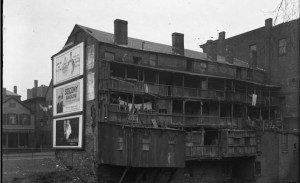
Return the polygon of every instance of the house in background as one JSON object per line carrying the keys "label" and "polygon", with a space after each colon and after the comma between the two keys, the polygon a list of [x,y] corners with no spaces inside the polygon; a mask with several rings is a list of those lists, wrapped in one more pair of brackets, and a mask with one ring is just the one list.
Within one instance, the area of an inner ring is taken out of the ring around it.
{"label": "house in background", "polygon": [[2,90],[2,95],[3,99],[2,104],[2,148],[26,148],[35,147],[35,131],[34,114],[32,110],[25,103],[20,100],[21,96],[17,94],[17,86],[14,87],[14,92],[9,91],[4,88]]}

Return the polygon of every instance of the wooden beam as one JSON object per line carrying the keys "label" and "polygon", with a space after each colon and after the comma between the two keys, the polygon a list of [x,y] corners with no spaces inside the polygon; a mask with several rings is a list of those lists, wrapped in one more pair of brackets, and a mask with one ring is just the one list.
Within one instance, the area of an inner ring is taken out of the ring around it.
{"label": "wooden beam", "polygon": [[123,183],[122,182],[129,168],[129,166],[127,166],[123,173],[121,178],[119,182],[119,183]]}

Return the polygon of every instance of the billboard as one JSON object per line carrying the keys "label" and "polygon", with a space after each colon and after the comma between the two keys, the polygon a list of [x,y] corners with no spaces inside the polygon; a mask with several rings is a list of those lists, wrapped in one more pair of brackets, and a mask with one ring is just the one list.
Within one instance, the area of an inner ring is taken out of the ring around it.
{"label": "billboard", "polygon": [[79,80],[74,81],[63,85],[58,87],[53,88],[53,116],[55,116],[72,113],[77,112],[81,112],[83,109],[83,79],[79,79]]}
{"label": "billboard", "polygon": [[53,119],[53,148],[82,148],[82,137],[83,129],[82,115],[75,115],[75,116]]}
{"label": "billboard", "polygon": [[83,74],[83,64],[84,54],[83,56],[84,50],[84,44],[83,42],[81,43],[62,53],[61,53],[54,57],[53,62],[53,83],[54,85],[67,81],[71,79],[79,76]]}

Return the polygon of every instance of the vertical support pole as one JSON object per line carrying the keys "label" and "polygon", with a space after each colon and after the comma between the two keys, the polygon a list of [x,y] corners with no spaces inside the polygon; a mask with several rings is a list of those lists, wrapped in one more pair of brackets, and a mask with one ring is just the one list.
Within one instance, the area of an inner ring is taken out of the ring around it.
{"label": "vertical support pole", "polygon": [[125,81],[127,78],[127,67],[125,67]]}
{"label": "vertical support pole", "polygon": [[17,133],[17,145],[18,151],[19,153],[20,140],[20,133]]}
{"label": "vertical support pole", "polygon": [[233,126],[233,121],[234,121],[233,117],[234,111],[233,113],[234,107],[234,105],[232,101],[231,104],[231,123]]}
{"label": "vertical support pole", "polygon": [[6,133],[6,143],[7,149],[9,147],[8,142],[8,133]]}
{"label": "vertical support pole", "polygon": [[220,107],[220,100],[218,103],[218,114],[219,112],[218,116],[219,118],[218,117],[219,123],[219,125],[221,120],[220,119],[221,118],[220,115],[221,112],[219,111],[221,110]]}
{"label": "vertical support pole", "polygon": [[269,90],[269,106],[268,107],[269,117],[268,121],[269,119],[269,125],[270,123],[271,117],[271,113],[270,109],[271,105],[271,101],[270,88]]}
{"label": "vertical support pole", "polygon": [[202,125],[203,119],[202,120],[203,113],[203,101],[201,101],[200,104],[201,104],[200,113],[200,119]]}
{"label": "vertical support pole", "polygon": [[185,105],[186,101],[184,99],[183,101],[183,124],[185,124]]}

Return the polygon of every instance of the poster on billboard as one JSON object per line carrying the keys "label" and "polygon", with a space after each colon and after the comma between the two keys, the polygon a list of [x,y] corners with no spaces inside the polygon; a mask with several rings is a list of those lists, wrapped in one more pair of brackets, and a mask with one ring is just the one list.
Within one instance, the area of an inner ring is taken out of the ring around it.
{"label": "poster on billboard", "polygon": [[82,115],[77,115],[75,116],[53,119],[53,148],[82,148],[82,134],[83,132],[82,127],[83,129]]}
{"label": "poster on billboard", "polygon": [[74,81],[58,87],[53,88],[53,116],[55,116],[72,113],[77,112],[79,112],[83,110],[83,79],[79,79],[79,80]]}
{"label": "poster on billboard", "polygon": [[54,57],[53,62],[53,77],[54,85],[64,82],[81,75],[83,74],[83,61],[84,55],[83,57],[84,49],[84,43],[81,43],[64,52]]}

